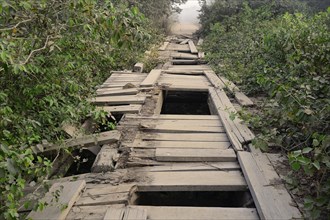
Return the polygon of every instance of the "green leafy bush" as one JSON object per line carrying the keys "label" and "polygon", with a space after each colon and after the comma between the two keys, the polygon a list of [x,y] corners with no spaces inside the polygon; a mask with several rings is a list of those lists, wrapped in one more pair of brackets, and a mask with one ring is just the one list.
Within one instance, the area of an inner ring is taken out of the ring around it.
{"label": "green leafy bush", "polygon": [[251,115],[243,112],[242,117],[248,121],[259,134],[254,144],[265,149],[269,142],[274,146],[279,146],[278,150],[288,151],[288,158],[293,170],[293,176],[299,179],[306,179],[309,183],[308,187],[303,187],[301,180],[298,185],[305,196],[306,216],[315,219],[326,216],[330,209],[330,177],[329,173],[330,167],[330,67],[330,10],[309,16],[302,13],[275,15],[271,6],[264,6],[252,9],[245,4],[241,12],[212,25],[211,31],[205,39],[204,50],[208,53],[207,58],[216,70],[238,84],[243,90],[251,95],[266,97],[266,101],[258,115]]}
{"label": "green leafy bush", "polygon": [[0,132],[0,218],[12,219],[17,218],[18,201],[22,196],[22,190],[27,182],[32,181],[38,182],[43,178],[47,178],[47,172],[51,166],[51,161],[33,153],[32,147],[44,140],[51,142],[61,141],[65,137],[61,130],[63,123],[79,124],[93,112],[93,107],[85,100],[93,95],[96,86],[110,76],[110,70],[124,68],[132,65],[151,41],[153,34],[148,27],[148,22],[136,7],[131,7],[118,3],[114,4],[110,1],[80,0],[0,0]]}

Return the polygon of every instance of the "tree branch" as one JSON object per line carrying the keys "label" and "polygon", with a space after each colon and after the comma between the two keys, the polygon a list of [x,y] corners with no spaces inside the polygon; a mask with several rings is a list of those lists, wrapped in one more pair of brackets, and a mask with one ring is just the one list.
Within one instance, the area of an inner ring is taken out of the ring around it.
{"label": "tree branch", "polygon": [[32,50],[25,61],[20,63],[22,65],[24,65],[29,61],[33,54],[39,51],[46,49],[49,39],[49,36],[47,36],[46,41],[43,47],[42,47],[38,49]]}
{"label": "tree branch", "polygon": [[16,28],[21,24],[31,21],[33,19],[29,19],[21,21],[15,25],[11,27],[0,29],[0,31],[5,31],[12,30]]}

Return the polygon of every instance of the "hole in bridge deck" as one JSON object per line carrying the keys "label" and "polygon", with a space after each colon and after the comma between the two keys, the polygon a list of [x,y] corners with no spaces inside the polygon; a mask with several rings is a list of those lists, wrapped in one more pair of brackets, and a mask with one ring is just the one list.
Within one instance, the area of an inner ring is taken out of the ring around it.
{"label": "hole in bridge deck", "polygon": [[207,101],[208,97],[208,92],[183,91],[163,91],[163,94],[164,98],[162,107],[161,114],[175,114],[196,115],[211,115],[208,103]]}
{"label": "hole in bridge deck", "polygon": [[199,207],[238,207],[255,208],[254,203],[252,197],[248,191],[190,191],[168,191],[164,192],[137,192],[132,198],[131,204],[135,205],[154,206],[176,206]]}

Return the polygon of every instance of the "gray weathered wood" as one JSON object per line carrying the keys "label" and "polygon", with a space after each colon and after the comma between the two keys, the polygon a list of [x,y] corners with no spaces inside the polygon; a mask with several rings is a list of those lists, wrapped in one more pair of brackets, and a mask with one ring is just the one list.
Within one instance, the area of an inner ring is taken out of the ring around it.
{"label": "gray weathered wood", "polygon": [[168,125],[164,124],[158,125],[150,124],[146,124],[142,123],[140,126],[140,130],[146,131],[150,131],[154,132],[154,131],[158,132],[177,133],[188,133],[186,132],[195,133],[224,133],[225,131],[223,127],[210,127],[194,125],[188,127],[184,125],[176,124],[170,125],[169,123]]}
{"label": "gray weathered wood", "polygon": [[[29,219],[39,219],[43,220],[45,219],[64,220],[69,212],[71,208],[80,195],[82,190],[86,187],[86,182],[80,179],[79,181],[59,183],[54,183],[50,190],[41,201],[50,204],[44,208],[43,211],[33,211],[26,217]],[[59,190],[59,200],[55,204],[51,201],[54,199],[53,193],[57,192]]]}
{"label": "gray weathered wood", "polygon": [[125,118],[130,119],[150,119],[159,120],[157,119],[166,120],[218,120],[220,119],[218,115],[183,115],[169,114],[165,114],[149,116],[141,116],[133,114],[127,114],[125,117]]}
{"label": "gray weathered wood", "polygon": [[175,58],[186,59],[198,59],[198,56],[194,54],[184,53],[172,52],[171,55],[171,57]]}
{"label": "gray weathered wood", "polygon": [[107,112],[112,113],[139,113],[142,107],[142,105],[132,104],[128,105],[112,106],[109,106],[97,107],[97,109],[101,110],[101,109]]}
{"label": "gray weathered wood", "polygon": [[197,64],[200,62],[196,60],[184,59],[172,59],[171,61],[172,65],[190,65]]}
{"label": "gray weathered wood", "polygon": [[174,133],[148,133],[142,132],[137,135],[137,139],[138,138],[142,140],[169,141],[193,141],[218,142],[226,142],[228,141],[227,134],[221,133],[184,133],[180,134]]}
{"label": "gray weathered wood", "polygon": [[247,185],[240,171],[183,171],[181,172],[159,172],[141,173],[137,173],[143,182],[138,182],[137,185],[138,189],[137,190],[142,192],[149,191],[243,191],[247,190]]}
{"label": "gray weathered wood", "polygon": [[125,96],[107,96],[97,97],[93,99],[89,100],[93,103],[97,105],[108,105],[127,104],[142,104],[145,102],[146,96],[132,95],[127,95]]}
{"label": "gray weathered wood", "polygon": [[212,70],[208,70],[204,71],[204,73],[207,78],[212,84],[215,88],[217,88],[221,89],[225,88],[225,85],[224,84]]}
{"label": "gray weathered wood", "polygon": [[69,139],[65,141],[62,145],[51,145],[48,147],[43,150],[45,151],[56,150],[67,147],[86,147],[84,148],[91,147],[96,145],[100,145],[114,143],[118,141],[120,139],[121,135],[119,131],[114,130],[114,131],[103,132],[96,134],[88,135],[80,137]]}
{"label": "gray weathered wood", "polygon": [[146,209],[145,209],[138,207],[127,207],[124,215],[123,220],[147,220],[147,213]]}
{"label": "gray weathered wood", "polygon": [[155,156],[157,161],[162,161],[185,162],[195,162],[193,161],[200,162],[204,161],[215,162],[225,162],[236,161],[236,155],[234,151],[235,150],[229,149],[224,150],[214,149],[203,149],[171,148],[158,148],[157,147]]}
{"label": "gray weathered wood", "polygon": [[238,152],[238,158],[251,193],[259,215],[261,219],[291,219],[294,217],[294,213],[291,211],[291,207],[289,207],[284,203],[276,190],[273,185],[269,183],[264,175],[260,170],[260,168],[252,156],[251,152]]}
{"label": "gray weathered wood", "polygon": [[224,150],[229,148],[231,145],[229,141],[227,142],[209,142],[195,141],[197,142],[189,141],[144,141],[136,139],[133,143],[127,144],[129,147],[136,148],[178,148],[199,149],[220,149]]}
{"label": "gray weathered wood", "polygon": [[104,145],[99,153],[96,158],[92,166],[91,170],[95,173],[106,172],[114,170],[114,158],[118,156],[118,154],[117,145],[115,144],[111,145]]}
{"label": "gray weathered wood", "polygon": [[148,214],[148,219],[151,220],[211,220],[245,220],[249,219],[250,220],[254,220],[259,219],[256,209],[252,208],[233,208],[211,207],[213,208],[207,207],[182,207],[148,206],[137,206],[137,208],[145,209]]}
{"label": "gray weathered wood", "polygon": [[144,64],[142,63],[136,63],[133,68],[133,72],[137,72],[142,73],[144,68]]}
{"label": "gray weathered wood", "polygon": [[103,220],[123,220],[124,215],[126,208],[115,208],[112,207],[108,208],[104,217]]}
{"label": "gray weathered wood", "polygon": [[188,40],[189,48],[190,48],[190,52],[193,54],[198,54],[198,51],[193,41],[191,39],[189,42]]}
{"label": "gray weathered wood", "polygon": [[163,45],[158,49],[161,51],[165,51],[167,48],[170,42],[164,42]]}
{"label": "gray weathered wood", "polygon": [[197,46],[201,46],[203,44],[204,40],[201,38],[200,37],[197,43]]}
{"label": "gray weathered wood", "polygon": [[170,74],[175,74],[190,75],[201,75],[203,74],[203,70],[185,70],[177,69],[173,69],[171,70],[163,70],[163,72]]}
{"label": "gray weathered wood", "polygon": [[179,43],[181,44],[182,45],[183,45],[188,43],[190,39],[185,39]]}
{"label": "gray weathered wood", "polygon": [[110,96],[121,95],[134,95],[138,93],[139,91],[139,90],[135,88],[130,88],[132,89],[123,89],[115,90],[111,89],[109,90],[105,89],[100,91],[97,91],[97,96],[107,96],[112,95]]}
{"label": "gray weathered wood", "polygon": [[205,57],[205,53],[203,52],[198,52],[198,58],[200,59],[204,59]]}
{"label": "gray weathered wood", "polygon": [[155,69],[153,69],[148,75],[145,79],[140,85],[142,87],[150,87],[156,84],[157,81],[161,74],[161,70]]}
{"label": "gray weathered wood", "polygon": [[251,99],[247,97],[244,93],[240,92],[235,92],[235,98],[240,105],[243,106],[253,106],[254,104]]}

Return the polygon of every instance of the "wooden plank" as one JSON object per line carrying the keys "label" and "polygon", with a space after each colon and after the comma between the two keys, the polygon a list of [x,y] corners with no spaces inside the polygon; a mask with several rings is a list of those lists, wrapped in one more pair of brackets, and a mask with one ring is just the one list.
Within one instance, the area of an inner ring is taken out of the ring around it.
{"label": "wooden plank", "polygon": [[223,127],[223,125],[220,120],[221,119],[213,120],[207,120],[199,119],[193,120],[185,119],[187,120],[181,119],[169,119],[149,118],[134,118],[137,120],[122,120],[119,125],[141,125],[142,129],[144,124],[147,127],[160,125],[169,126],[177,126],[175,125],[202,127]]}
{"label": "wooden plank", "polygon": [[114,131],[101,132],[101,133],[82,136],[66,140],[62,145],[51,145],[46,148],[45,148],[43,152],[54,150],[58,150],[62,148],[77,147],[86,147],[84,148],[92,147],[97,145],[101,145],[113,143],[117,142],[120,138],[121,136],[120,132],[116,130],[112,130]]}
{"label": "wooden plank", "polygon": [[124,215],[126,208],[117,208],[112,207],[108,208],[104,217],[103,220],[123,220]]}
{"label": "wooden plank", "polygon": [[163,90],[172,91],[197,91],[204,92],[208,91],[209,86],[207,85],[193,85],[186,83],[188,84],[182,85],[174,85],[163,83],[165,84],[160,84],[160,86]]}
{"label": "wooden plank", "polygon": [[139,90],[135,88],[130,88],[132,89],[121,89],[117,90],[109,89],[111,90],[104,89],[106,90],[97,91],[97,96],[108,96],[112,95],[110,96],[123,95],[136,95],[139,91]]}
{"label": "wooden plank", "polygon": [[225,85],[231,93],[234,93],[239,91],[239,89],[235,84],[224,77],[219,77],[220,79]]}
{"label": "wooden plank", "polygon": [[198,52],[198,58],[200,59],[204,59],[205,57],[205,53],[203,52]]}
{"label": "wooden plank", "polygon": [[97,97],[90,100],[91,102],[92,103],[98,105],[108,105],[127,104],[142,104],[144,103],[146,98],[145,96],[135,95],[128,95],[124,96],[111,96]]}
{"label": "wooden plank", "polygon": [[77,201],[75,205],[78,206],[102,205],[121,204],[127,204],[129,199],[129,194],[128,192],[116,193],[110,193],[110,194],[105,192],[104,194],[96,196],[94,196],[91,194],[90,194],[87,196],[82,197]]}
{"label": "wooden plank", "polygon": [[190,39],[185,39],[179,43],[181,44],[179,45],[183,45],[188,43]]}
{"label": "wooden plank", "polygon": [[191,39],[189,42],[188,40],[189,47],[192,54],[198,54],[198,51],[193,41]]}
{"label": "wooden plank", "polygon": [[127,119],[143,119],[160,120],[158,119],[165,120],[218,120],[220,119],[218,115],[183,115],[169,114],[165,114],[148,116],[144,116],[132,114],[126,114],[125,117]]}
{"label": "wooden plank", "polygon": [[[84,180],[82,180],[71,182],[57,183],[53,184],[49,191],[41,201],[50,204],[41,211],[32,211],[27,217],[27,219],[39,219],[43,220],[45,219],[64,220],[83,189],[86,187],[86,183]],[[59,192],[59,199],[55,205],[52,201],[54,200],[54,193]]]}
{"label": "wooden plank", "polygon": [[170,42],[164,42],[163,45],[157,50],[164,51],[167,49],[167,48]]}
{"label": "wooden plank", "polygon": [[210,98],[214,106],[214,107],[218,114],[222,122],[227,133],[229,139],[232,144],[233,148],[238,151],[239,150],[243,150],[242,145],[236,134],[234,134],[234,128],[233,123],[229,116],[228,112],[224,111],[226,110],[222,110],[223,108],[223,106],[219,98],[216,93],[214,88],[211,88],[209,89],[210,93]]}
{"label": "wooden plank", "polygon": [[216,134],[210,133],[184,133],[180,134],[172,133],[148,133],[142,132],[138,134],[136,138],[142,139],[140,140],[163,141],[195,141],[216,142],[226,142],[228,141],[227,134],[221,133],[214,133]]}
{"label": "wooden plank", "polygon": [[172,65],[192,65],[196,64],[196,65],[200,62],[196,60],[182,59],[172,59],[171,61]]}
{"label": "wooden plank", "polygon": [[234,151],[235,150],[229,149],[224,150],[216,149],[203,149],[171,148],[158,148],[157,147],[155,156],[157,161],[162,161],[185,162],[200,162],[204,161],[213,162],[225,162],[236,161],[236,155]]}
{"label": "wooden plank", "polygon": [[238,162],[209,162],[197,163],[199,162],[187,163],[184,162],[180,163],[174,163],[164,162],[162,163],[157,164],[159,165],[143,167],[135,168],[136,172],[172,172],[193,171],[229,171],[240,170],[240,166],[239,166]]}
{"label": "wooden plank", "polygon": [[259,219],[256,209],[252,208],[237,208],[207,207],[182,207],[148,206],[138,206],[138,208],[144,209],[147,211],[149,220],[209,220],[245,220],[249,219],[250,220],[254,220]]}
{"label": "wooden plank", "polygon": [[200,37],[197,43],[197,46],[201,46],[203,44],[204,40],[201,38]]}
{"label": "wooden plank", "polygon": [[125,113],[123,114],[130,113],[139,113],[141,111],[142,105],[137,105],[131,104],[129,105],[113,106],[109,106],[97,107],[97,109],[101,110],[101,109],[110,113]]}
{"label": "wooden plank", "polygon": [[185,53],[173,52],[171,54],[172,59],[173,58],[188,59],[198,59],[198,56],[194,54]]}
{"label": "wooden plank", "polygon": [[114,164],[114,158],[118,156],[118,152],[117,147],[119,147],[115,144],[111,145],[104,145],[99,153],[96,157],[91,169],[94,173],[106,172],[114,170],[115,165]]}
{"label": "wooden plank", "polygon": [[145,131],[159,132],[176,133],[189,133],[187,132],[194,133],[224,133],[225,131],[226,130],[222,127],[212,127],[200,126],[197,124],[194,126],[187,127],[187,126],[179,124],[175,124],[171,125],[170,124],[166,125],[166,124],[157,125],[153,124],[149,124],[141,123],[140,128],[140,130]]}
{"label": "wooden plank", "polygon": [[173,74],[191,75],[203,75],[203,70],[183,70],[177,69],[173,69],[171,70],[163,70],[164,73]]}
{"label": "wooden plank", "polygon": [[204,73],[207,78],[212,84],[215,88],[217,88],[221,89],[225,88],[225,85],[224,84],[212,70],[208,70],[210,71],[204,71]]}
{"label": "wooden plank", "polygon": [[137,173],[141,179],[146,182],[137,182],[138,191],[142,192],[151,191],[245,191],[247,187],[246,183],[240,171],[186,171],[182,172],[159,172],[141,173]]}
{"label": "wooden plank", "polygon": [[[89,206],[73,206],[66,219],[67,220],[79,220],[77,219],[86,220],[101,220],[105,217],[106,211],[110,208],[120,209],[124,209],[126,205],[122,204],[116,204],[114,205],[109,205]],[[114,213],[110,215],[113,216],[117,215]],[[117,220],[119,219],[112,218],[111,220]]]}
{"label": "wooden plank", "polygon": [[190,141],[144,141],[136,139],[133,143],[128,144],[129,147],[136,148],[178,148],[199,149],[220,149],[224,150],[229,148],[231,146],[230,142],[206,142],[198,141],[194,142]]}
{"label": "wooden plank", "polygon": [[140,85],[140,87],[150,87],[156,84],[157,81],[161,74],[161,70],[157,69],[153,69],[145,79]]}
{"label": "wooden plank", "polygon": [[251,99],[247,97],[244,93],[240,92],[235,92],[235,98],[240,105],[243,106],[253,106],[254,104]]}
{"label": "wooden plank", "polygon": [[157,98],[156,106],[154,110],[154,115],[158,115],[162,113],[161,112],[163,104],[164,94],[163,96],[163,91],[160,90]]}
{"label": "wooden plank", "polygon": [[136,63],[133,68],[133,72],[137,72],[142,73],[144,68],[144,64],[142,63]]}
{"label": "wooden plank", "polygon": [[147,213],[146,209],[145,209],[138,207],[127,207],[124,215],[123,220],[147,220]]}
{"label": "wooden plank", "polygon": [[206,65],[177,65],[179,66],[174,66],[169,68],[169,70],[195,70],[193,71],[202,70],[211,70],[210,66]]}
{"label": "wooden plank", "polygon": [[259,215],[261,219],[291,219],[295,217],[289,207],[283,202],[272,184],[267,181],[266,178],[260,170],[260,167],[257,165],[250,152],[238,152],[238,158],[251,193],[256,207]]}

